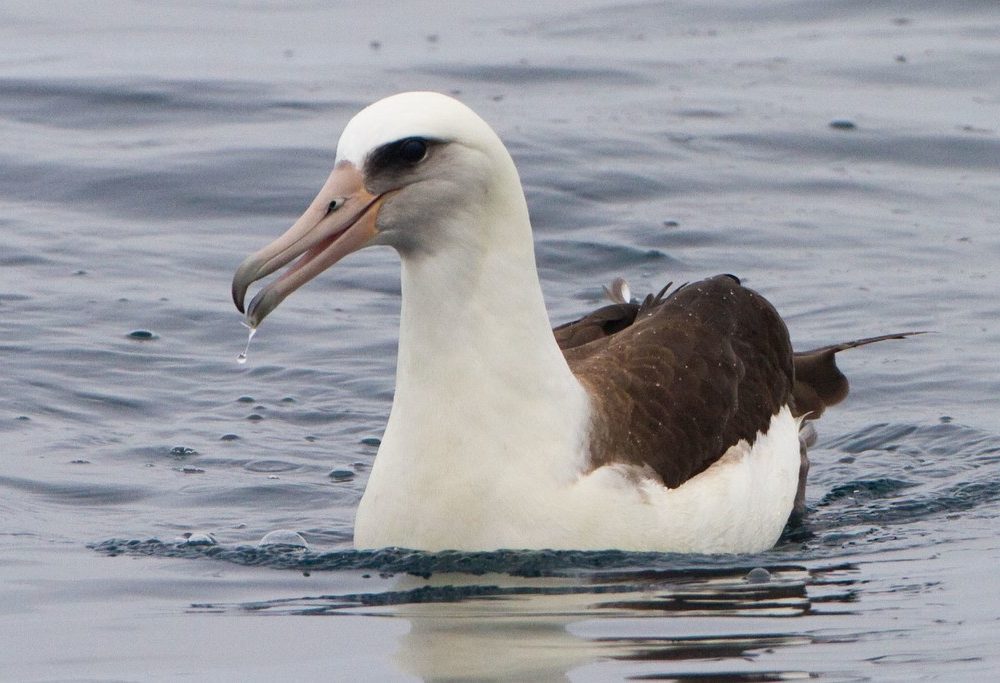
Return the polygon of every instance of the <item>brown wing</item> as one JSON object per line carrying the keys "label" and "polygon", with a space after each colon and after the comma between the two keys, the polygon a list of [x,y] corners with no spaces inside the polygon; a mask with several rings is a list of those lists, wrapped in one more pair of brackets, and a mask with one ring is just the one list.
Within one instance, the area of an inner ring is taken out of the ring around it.
{"label": "brown wing", "polygon": [[630,303],[617,303],[605,306],[578,320],[561,325],[552,330],[561,349],[565,350],[581,346],[590,342],[608,337],[632,325],[639,309],[639,305]]}
{"label": "brown wing", "polygon": [[605,294],[615,303],[603,307],[577,320],[556,327],[552,330],[560,348],[564,351],[610,336],[632,325],[639,315],[654,309],[663,303],[665,295],[673,283],[668,283],[656,295],[650,294],[640,303],[625,300],[628,284],[620,277],[615,279],[610,288],[604,287]]}
{"label": "brown wing", "polygon": [[791,348],[786,327],[772,306],[760,295],[742,286],[735,277],[722,275],[681,287],[662,300],[655,298],[634,309],[633,322],[611,332],[630,316],[622,303],[605,308],[613,310],[576,321],[574,334],[561,333],[569,343],[563,351],[573,371],[599,402],[592,434],[592,459],[595,466],[618,461],[653,468],[670,488],[677,486],[708,467],[739,439],[753,440],[758,431],[766,430],[772,415],[792,400],[793,373]]}

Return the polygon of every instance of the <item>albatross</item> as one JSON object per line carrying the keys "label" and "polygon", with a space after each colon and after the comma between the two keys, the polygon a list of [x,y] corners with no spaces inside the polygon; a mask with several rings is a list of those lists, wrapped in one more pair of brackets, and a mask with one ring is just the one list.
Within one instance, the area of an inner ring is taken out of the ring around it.
{"label": "albatross", "polygon": [[[810,421],[847,394],[847,382],[833,359],[838,351],[905,334],[864,339],[794,354],[786,326],[770,302],[731,275],[718,275],[633,302],[624,283],[615,283],[612,303],[552,331],[537,272],[527,203],[515,164],[497,133],[471,109],[447,95],[412,91],[377,101],[353,116],[339,139],[333,171],[312,203],[286,233],[242,262],[234,276],[231,295],[252,330],[289,294],[350,253],[369,245],[389,245],[401,256],[401,309],[395,394],[388,422],[356,516],[354,539],[357,548],[402,547],[425,550],[560,549],[610,549],[712,553],[759,552],[774,546],[789,519],[803,510]],[[244,304],[249,286],[295,260],[293,265]]]}

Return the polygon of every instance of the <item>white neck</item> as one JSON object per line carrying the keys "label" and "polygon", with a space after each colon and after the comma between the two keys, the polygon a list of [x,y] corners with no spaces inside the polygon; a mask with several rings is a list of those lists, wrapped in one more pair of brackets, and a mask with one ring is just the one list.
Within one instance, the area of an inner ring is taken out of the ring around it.
{"label": "white neck", "polygon": [[[401,423],[454,446],[443,453],[431,444],[421,457],[442,457],[480,461],[489,456],[503,457],[505,466],[522,457],[538,462],[537,449],[545,435],[570,431],[564,419],[566,401],[582,392],[554,339],[537,275],[527,212],[522,200],[519,206],[482,216],[477,224],[462,227],[486,239],[455,243],[432,254],[404,256],[402,268],[402,304],[396,393],[389,427]],[[487,220],[506,221],[502,230],[482,224]]]}
{"label": "white neck", "polygon": [[[466,239],[452,239],[436,250],[403,254],[402,304],[396,391],[391,414],[358,517],[355,543],[411,545],[423,533],[445,532],[456,522],[454,498],[436,509],[435,493],[445,485],[449,492],[463,489],[480,508],[516,506],[525,470],[545,481],[565,483],[578,476],[586,461],[585,443],[589,414],[588,395],[569,369],[552,333],[538,279],[527,211],[518,182],[514,196],[498,197],[453,232],[470,236]],[[387,525],[398,527],[399,537],[385,537]]]}
{"label": "white neck", "polygon": [[[396,401],[426,396],[426,392],[444,389],[452,398],[485,399],[481,407],[517,409],[497,402],[516,397],[518,403],[534,399],[553,399],[575,381],[554,339],[534,265],[531,243],[504,245],[504,249],[495,249],[471,258],[458,250],[404,259],[402,270],[402,303]],[[484,388],[501,392],[492,396],[481,396]]]}

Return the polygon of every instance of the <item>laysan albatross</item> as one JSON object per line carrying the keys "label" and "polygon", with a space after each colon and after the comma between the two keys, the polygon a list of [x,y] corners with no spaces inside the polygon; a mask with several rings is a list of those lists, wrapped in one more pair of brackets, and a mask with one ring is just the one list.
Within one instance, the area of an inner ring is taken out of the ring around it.
{"label": "laysan albatross", "polygon": [[786,326],[771,304],[730,275],[715,276],[636,303],[626,301],[619,286],[618,301],[552,332],[539,283],[527,205],[515,164],[497,134],[468,107],[442,94],[412,91],[377,101],[352,118],[340,137],[333,171],[312,204],[285,234],[244,261],[233,276],[232,295],[241,313],[249,285],[298,258],[285,273],[259,291],[246,308],[246,322],[254,329],[286,296],[349,253],[369,245],[394,246],[402,260],[402,300],[395,396],[389,418],[356,518],[354,544],[360,548],[396,546],[426,550],[523,548],[648,550],[714,553],[756,552],[772,547],[802,496],[807,463],[799,427],[845,396],[848,385],[833,361],[835,352],[870,339],[793,355]]}

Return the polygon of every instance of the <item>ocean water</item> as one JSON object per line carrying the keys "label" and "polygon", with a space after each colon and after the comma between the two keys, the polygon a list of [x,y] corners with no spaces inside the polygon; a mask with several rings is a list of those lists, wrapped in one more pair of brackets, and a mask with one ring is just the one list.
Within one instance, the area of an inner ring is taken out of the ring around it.
{"label": "ocean water", "polygon": [[[118,0],[40,4],[10,0],[0,5],[0,563],[0,680],[669,680],[698,681],[991,679],[1000,661],[1000,539],[1000,267],[1000,8],[993,2],[640,2],[354,3],[229,0],[165,3]],[[622,274],[639,293],[721,272],[736,273],[782,311],[798,349],[905,329],[933,333],[843,353],[853,394],[818,423],[806,525],[760,556],[715,557],[617,553],[361,553],[350,550],[353,516],[391,404],[399,304],[398,259],[387,249],[356,253],[289,299],[261,326],[245,366],[235,362],[247,335],[229,299],[229,281],[239,261],[290,226],[329,173],[338,134],[353,112],[383,95],[414,88],[455,93],[493,124],[518,162],[532,213],[541,278],[554,324],[600,303],[602,285]],[[257,543],[276,529],[297,533],[309,547]]]}

